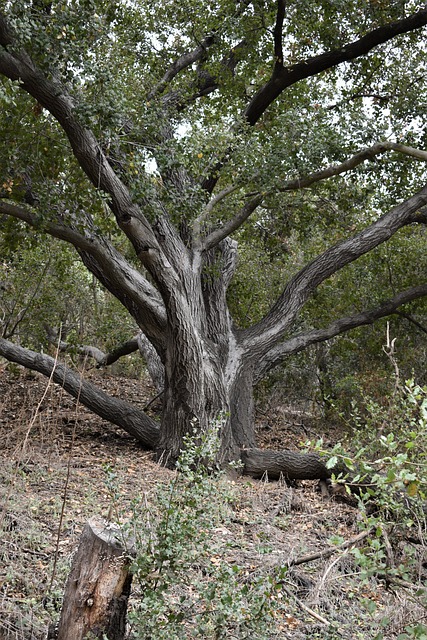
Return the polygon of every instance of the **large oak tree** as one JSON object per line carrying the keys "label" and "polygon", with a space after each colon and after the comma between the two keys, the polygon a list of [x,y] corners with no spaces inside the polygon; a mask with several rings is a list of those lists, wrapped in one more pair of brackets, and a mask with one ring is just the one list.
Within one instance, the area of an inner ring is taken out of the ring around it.
{"label": "large oak tree", "polygon": [[[257,474],[265,468],[295,476],[318,477],[327,473],[314,457],[262,456],[256,448],[253,419],[253,387],[289,355],[390,314],[427,294],[427,285],[408,259],[409,286],[363,309],[350,308],[344,317],[330,317],[329,323],[303,328],[297,319],[319,286],[347,266],[389,241],[405,227],[416,230],[427,222],[424,137],[426,8],[415,3],[351,2],[220,1],[215,3],[78,0],[5,0],[0,11],[1,136],[0,167],[0,221],[11,220],[72,245],[88,270],[122,303],[142,332],[117,351],[117,356],[135,348],[152,349],[161,365],[163,407],[160,425],[124,400],[113,399],[62,364],[1,337],[0,356],[51,376],[96,413],[117,424],[173,463],[189,430],[206,430],[215,420],[221,424],[221,461],[243,457],[249,472]],[[272,306],[248,327],[236,324],[227,295],[236,272],[240,239],[248,256],[258,228],[279,229],[291,267]],[[302,263],[295,247],[314,234],[319,252]],[[105,357],[94,349],[90,353],[100,361]]]}

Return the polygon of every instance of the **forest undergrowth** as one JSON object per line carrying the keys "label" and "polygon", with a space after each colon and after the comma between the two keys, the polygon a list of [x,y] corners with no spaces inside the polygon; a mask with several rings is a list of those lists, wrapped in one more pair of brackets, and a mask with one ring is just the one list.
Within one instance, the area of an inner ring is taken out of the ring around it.
{"label": "forest undergrowth", "polygon": [[[414,387],[412,398],[419,397],[405,435],[395,404],[394,415],[371,405],[358,415],[360,444],[351,452],[348,441],[356,442],[349,425],[335,423],[332,436],[344,443],[330,450],[330,458],[345,458],[354,482],[360,483],[359,497],[339,486],[335,487],[335,496],[323,497],[316,481],[306,481],[296,484],[210,474],[194,462],[207,452],[191,442],[179,474],[161,467],[126,434],[98,418],[67,396],[58,386],[18,369],[3,368],[0,372],[0,505],[0,640],[45,639],[48,625],[58,620],[63,592],[72,557],[85,522],[94,515],[112,518],[134,534],[139,541],[129,612],[129,638],[251,638],[394,639],[427,638],[427,542],[424,503],[425,436],[419,436],[426,409],[421,390]],[[257,427],[260,442],[275,448],[298,448],[306,440],[331,439],[330,426],[308,414],[293,414],[284,406],[260,414]],[[143,406],[155,393],[147,382],[97,374],[97,382],[113,394],[120,394],[125,386],[127,395]],[[373,449],[369,441],[380,418],[384,427],[376,437],[375,463],[359,466]],[[380,496],[375,496],[373,483],[384,482]]]}

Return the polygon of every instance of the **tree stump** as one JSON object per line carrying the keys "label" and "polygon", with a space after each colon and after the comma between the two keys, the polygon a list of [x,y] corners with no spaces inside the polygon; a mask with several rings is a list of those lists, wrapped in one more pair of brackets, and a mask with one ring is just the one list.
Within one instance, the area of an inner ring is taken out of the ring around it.
{"label": "tree stump", "polygon": [[127,550],[119,527],[100,518],[91,518],[84,527],[78,549],[73,560],[72,567],[65,587],[64,600],[56,636],[57,640],[82,640],[87,637],[102,639],[107,636],[109,640],[123,640],[125,635],[127,604],[130,591],[132,576],[129,569],[131,556],[134,552],[133,546]]}

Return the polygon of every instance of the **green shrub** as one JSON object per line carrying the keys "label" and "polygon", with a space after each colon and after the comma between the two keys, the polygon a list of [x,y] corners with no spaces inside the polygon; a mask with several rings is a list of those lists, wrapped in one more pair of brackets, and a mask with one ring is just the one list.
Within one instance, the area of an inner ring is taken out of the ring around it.
{"label": "green shrub", "polygon": [[[368,533],[363,546],[352,549],[351,553],[359,570],[359,577],[367,584],[373,577],[395,588],[402,588],[409,591],[414,602],[418,602],[421,610],[427,594],[423,565],[426,561],[425,552],[427,541],[427,514],[426,507],[427,485],[427,387],[421,387],[412,380],[407,381],[404,386],[400,385],[397,377],[394,392],[386,403],[367,398],[361,410],[354,407],[351,423],[351,454],[341,443],[337,444],[329,454],[328,466],[333,469],[341,459],[349,471],[332,479],[345,484],[347,492],[357,496],[360,513],[359,527]],[[404,631],[396,636],[402,640],[413,638],[427,638],[427,627],[419,621],[405,625]],[[382,615],[374,602],[369,601],[370,613],[380,620],[380,624],[385,630],[391,623],[391,617]],[[379,640],[390,636],[381,632],[374,639]]]}
{"label": "green shrub", "polygon": [[[136,537],[137,555],[133,563],[134,583],[137,587],[136,606],[128,613],[131,629],[130,637],[134,639],[166,640],[184,638],[224,639],[230,637],[268,639],[275,624],[277,586],[276,579],[270,576],[249,576],[247,570],[225,557],[233,551],[233,542],[229,537],[220,535],[232,515],[233,485],[222,472],[209,470],[215,458],[219,444],[218,425],[202,436],[187,438],[177,465],[178,469],[169,483],[159,486],[152,498],[134,501],[132,516],[127,526]],[[115,478],[109,478],[111,493]]]}

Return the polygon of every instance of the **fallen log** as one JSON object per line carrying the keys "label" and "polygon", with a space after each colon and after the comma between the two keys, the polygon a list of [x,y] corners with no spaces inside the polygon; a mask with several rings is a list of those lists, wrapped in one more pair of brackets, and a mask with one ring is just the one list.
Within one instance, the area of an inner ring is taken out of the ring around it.
{"label": "fallen log", "polygon": [[278,479],[281,477],[291,480],[314,479],[324,480],[331,477],[334,470],[327,468],[322,458],[317,453],[302,453],[288,450],[276,451],[266,450],[255,448],[241,450],[241,458],[243,465],[243,474],[251,476],[255,478],[260,478],[265,475],[270,479]]}

